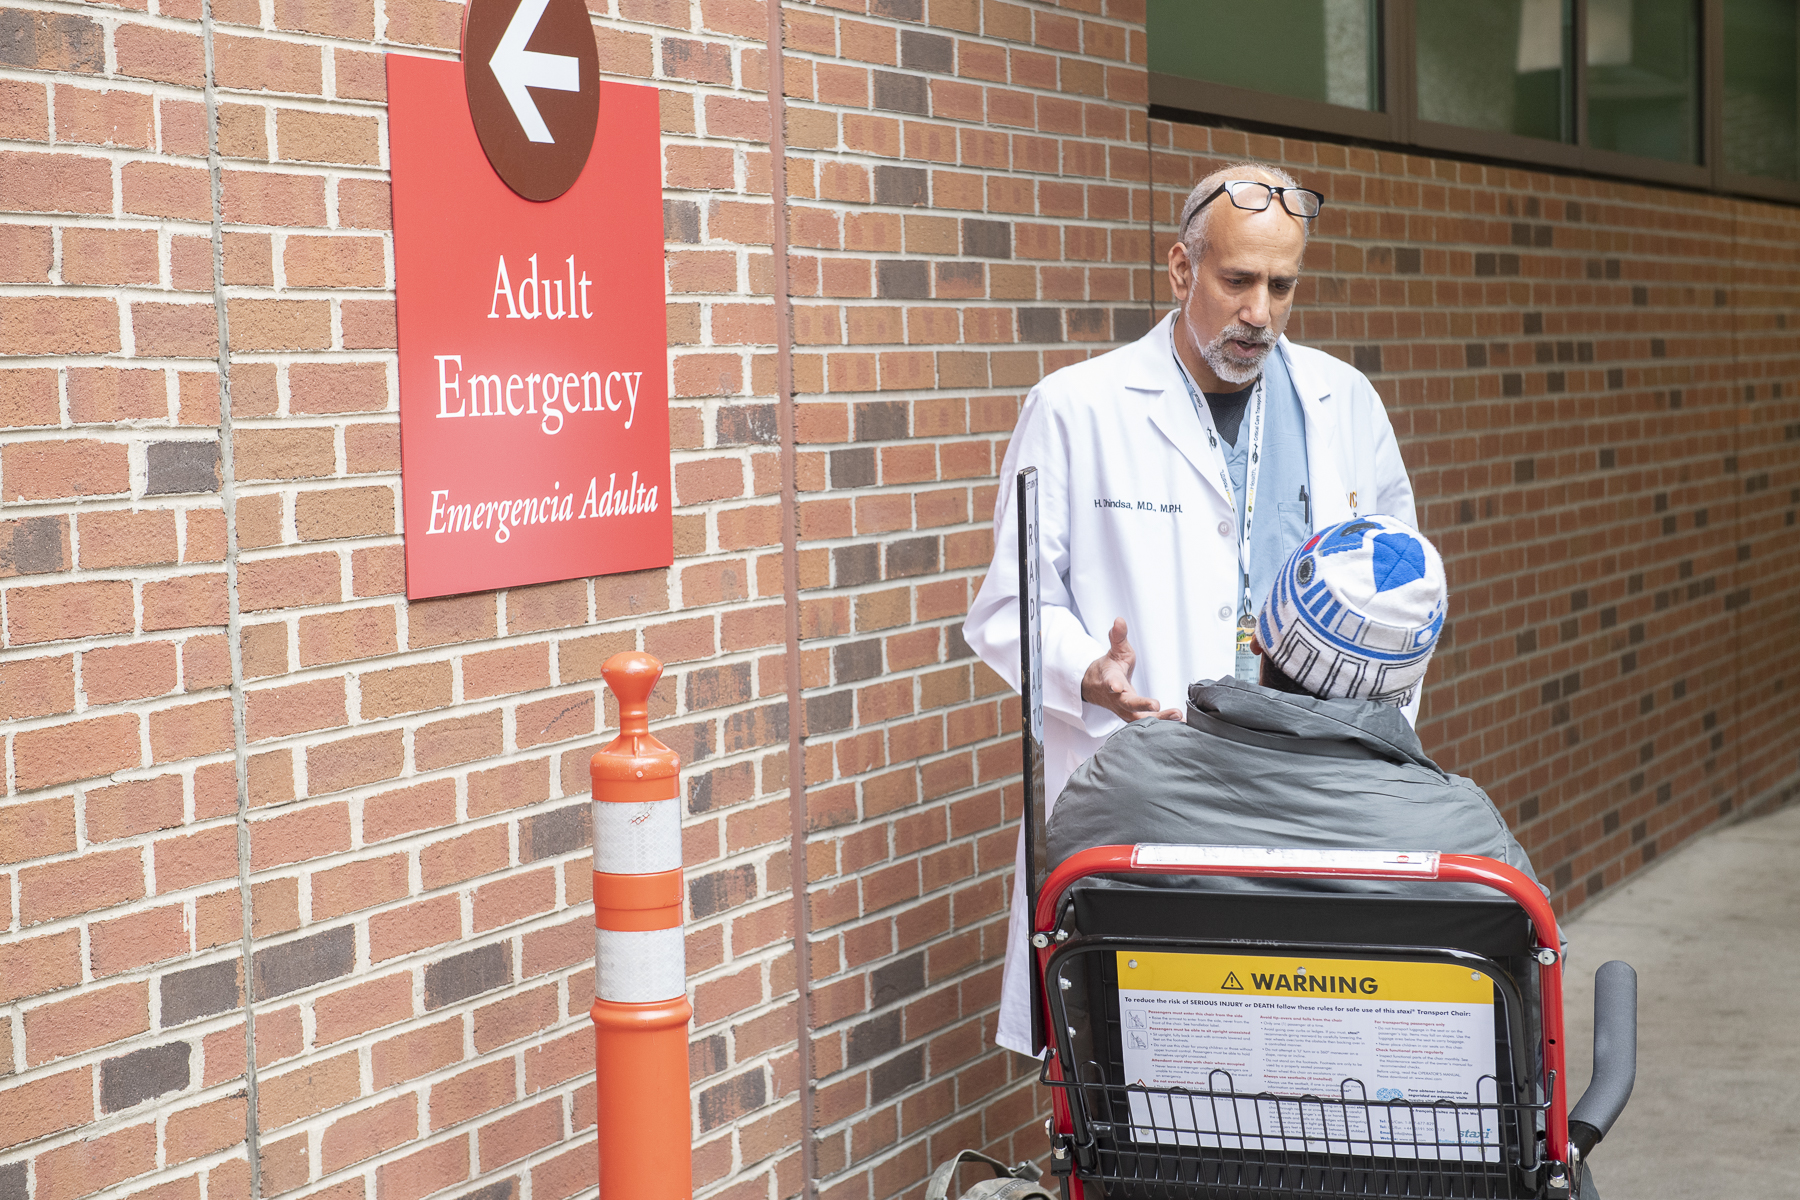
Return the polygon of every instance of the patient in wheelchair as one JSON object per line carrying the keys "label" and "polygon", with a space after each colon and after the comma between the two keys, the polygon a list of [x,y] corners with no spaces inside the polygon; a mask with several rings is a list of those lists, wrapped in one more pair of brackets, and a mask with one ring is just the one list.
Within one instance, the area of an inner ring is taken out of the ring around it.
{"label": "patient in wheelchair", "polygon": [[[1445,575],[1438,551],[1421,534],[1392,517],[1370,515],[1315,533],[1283,566],[1260,614],[1254,645],[1261,658],[1261,686],[1229,678],[1192,684],[1185,722],[1145,720],[1124,727],[1074,773],[1047,820],[1047,842],[1052,867],[1082,849],[1098,845],[1146,843],[1419,850],[1486,855],[1510,864],[1536,880],[1530,861],[1485,793],[1470,780],[1444,771],[1427,756],[1404,710],[1420,689],[1448,609]],[[1433,885],[1357,880],[1289,881],[1281,887],[1404,892]],[[1166,876],[1169,886],[1252,889],[1257,880]]]}
{"label": "patient in wheelchair", "polygon": [[[1050,867],[1089,847],[1148,843],[1421,851],[1481,855],[1508,863],[1536,882],[1531,862],[1486,794],[1469,779],[1444,771],[1425,752],[1405,710],[1417,696],[1445,620],[1448,600],[1443,564],[1435,548],[1419,532],[1390,517],[1370,515],[1316,533],[1285,562],[1259,616],[1253,646],[1261,661],[1258,685],[1229,678],[1192,684],[1185,722],[1146,719],[1122,728],[1073,774],[1046,822]],[[1347,878],[1275,879],[1133,873],[1128,881],[1095,876],[1078,886],[1104,889],[1154,887],[1233,891],[1339,891],[1492,900],[1495,893],[1479,885]],[[1085,968],[1072,968],[1059,993],[1069,1024],[1073,1063],[1086,1063],[1104,1051],[1097,1041],[1103,999],[1087,992]],[[1531,1022],[1523,1045],[1537,1042],[1535,974],[1519,970]],[[1583,1162],[1581,1200],[1599,1200],[1591,1175]]]}

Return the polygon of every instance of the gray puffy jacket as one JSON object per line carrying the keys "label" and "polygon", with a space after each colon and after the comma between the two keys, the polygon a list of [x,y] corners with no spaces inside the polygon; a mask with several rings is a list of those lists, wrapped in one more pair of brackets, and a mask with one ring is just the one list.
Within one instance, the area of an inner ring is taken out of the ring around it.
{"label": "gray puffy jacket", "polygon": [[[1313,699],[1228,679],[1192,685],[1186,722],[1143,720],[1122,728],[1076,771],[1052,809],[1046,833],[1052,867],[1088,846],[1153,842],[1249,846],[1421,850],[1487,855],[1536,878],[1529,859],[1486,794],[1467,778],[1448,774],[1431,761],[1399,708],[1365,701]],[[1350,880],[1282,880],[1279,886],[1333,890],[1496,895],[1482,886]],[[1253,888],[1253,881],[1160,877],[1168,884],[1225,888]]]}

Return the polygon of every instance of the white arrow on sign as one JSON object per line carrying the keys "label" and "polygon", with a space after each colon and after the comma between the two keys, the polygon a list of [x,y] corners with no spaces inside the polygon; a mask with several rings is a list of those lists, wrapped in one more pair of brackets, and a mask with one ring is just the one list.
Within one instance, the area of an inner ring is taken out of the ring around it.
{"label": "white arrow on sign", "polygon": [[527,87],[579,92],[581,87],[578,57],[534,52],[525,49],[548,5],[549,0],[522,0],[488,64],[528,138],[532,142],[555,143]]}

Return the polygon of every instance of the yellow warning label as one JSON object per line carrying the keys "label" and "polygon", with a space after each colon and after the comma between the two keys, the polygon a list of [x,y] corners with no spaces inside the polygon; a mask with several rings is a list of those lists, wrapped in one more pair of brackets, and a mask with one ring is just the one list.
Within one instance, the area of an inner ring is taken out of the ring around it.
{"label": "yellow warning label", "polygon": [[1126,990],[1163,992],[1232,993],[1247,995],[1492,1005],[1494,984],[1481,972],[1449,964],[1327,958],[1303,958],[1279,956],[1120,952],[1118,956],[1119,987]]}

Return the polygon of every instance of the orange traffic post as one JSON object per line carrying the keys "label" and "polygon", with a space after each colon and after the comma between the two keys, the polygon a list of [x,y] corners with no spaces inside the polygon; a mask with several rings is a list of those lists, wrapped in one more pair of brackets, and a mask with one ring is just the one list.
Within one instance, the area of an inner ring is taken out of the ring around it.
{"label": "orange traffic post", "polygon": [[590,1013],[596,1028],[597,1108],[600,1200],[689,1200],[692,1187],[687,1028],[693,1012],[686,996],[679,756],[649,734],[647,702],[663,666],[648,654],[629,652],[613,656],[603,665],[603,676],[620,703],[620,735],[591,759],[596,937],[596,998]]}

